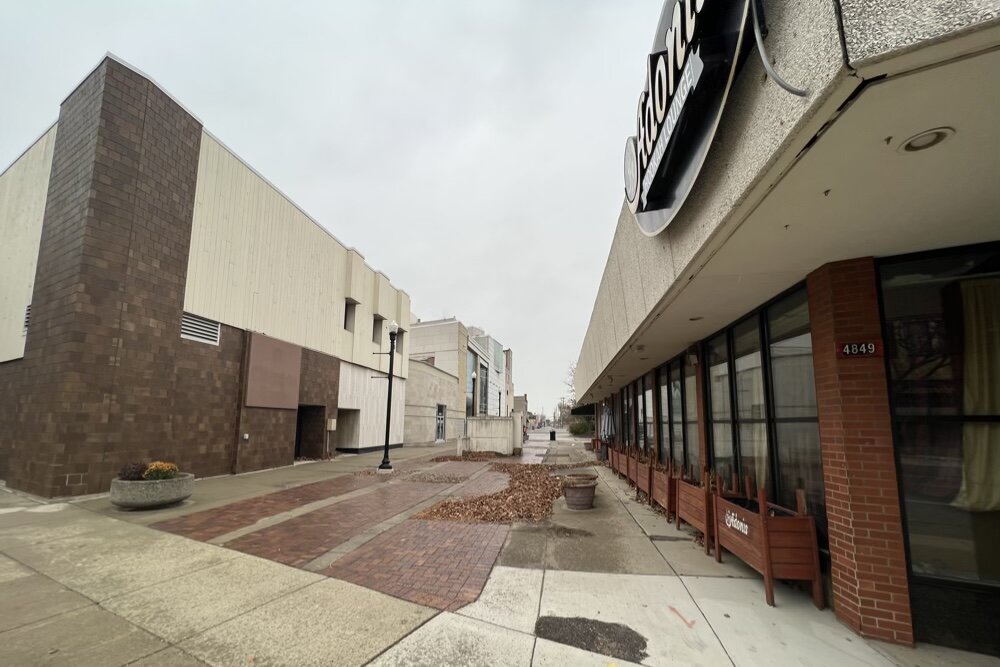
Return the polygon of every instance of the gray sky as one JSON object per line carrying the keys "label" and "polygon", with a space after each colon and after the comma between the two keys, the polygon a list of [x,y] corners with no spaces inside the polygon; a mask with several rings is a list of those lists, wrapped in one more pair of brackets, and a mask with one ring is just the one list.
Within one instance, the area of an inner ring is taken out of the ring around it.
{"label": "gray sky", "polygon": [[150,76],[200,118],[205,126],[318,220],[411,295],[413,312],[425,320],[451,316],[485,329],[514,352],[515,392],[528,394],[530,409],[551,411],[564,392],[567,367],[578,356],[623,198],[622,157],[625,138],[634,132],[634,110],[662,0],[505,0],[308,2],[72,1],[5,2],[0,15],[0,79],[0,169],[4,168],[58,117],[58,105],[109,50]]}

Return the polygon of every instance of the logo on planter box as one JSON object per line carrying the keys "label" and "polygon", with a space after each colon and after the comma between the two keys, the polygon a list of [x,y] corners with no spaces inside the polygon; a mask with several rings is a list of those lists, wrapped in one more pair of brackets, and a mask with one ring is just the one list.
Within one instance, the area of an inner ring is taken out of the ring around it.
{"label": "logo on planter box", "polygon": [[749,529],[748,524],[732,511],[727,509],[725,515],[725,525],[730,528],[739,532],[748,537]]}
{"label": "logo on planter box", "polygon": [[626,140],[624,168],[626,199],[643,232],[651,236],[661,232],[674,217],[690,192],[707,155],[744,46],[743,34],[748,18],[749,0],[667,0],[662,10],[651,54],[648,59],[645,86],[637,105],[636,135]]}

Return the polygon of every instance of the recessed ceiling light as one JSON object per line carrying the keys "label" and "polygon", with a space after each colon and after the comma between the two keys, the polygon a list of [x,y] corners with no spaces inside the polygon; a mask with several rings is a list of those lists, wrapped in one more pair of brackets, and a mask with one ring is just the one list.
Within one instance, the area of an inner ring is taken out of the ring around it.
{"label": "recessed ceiling light", "polygon": [[938,145],[955,134],[954,128],[948,127],[939,127],[922,132],[903,141],[897,150],[904,153],[910,153],[922,151]]}

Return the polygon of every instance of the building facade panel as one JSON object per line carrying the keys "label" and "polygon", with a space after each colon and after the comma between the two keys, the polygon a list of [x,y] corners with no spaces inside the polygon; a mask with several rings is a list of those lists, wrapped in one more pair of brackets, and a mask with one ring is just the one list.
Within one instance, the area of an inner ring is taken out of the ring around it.
{"label": "building facade panel", "polygon": [[22,357],[24,352],[26,307],[30,304],[34,280],[57,126],[53,126],[44,134],[0,176],[0,219],[5,220],[3,243],[0,249],[0,363]]}
{"label": "building facade panel", "polygon": [[425,362],[413,360],[411,364],[411,372],[407,380],[407,401],[405,407],[405,422],[404,441],[408,444],[428,443],[451,440],[462,437],[465,431],[465,411],[464,396],[457,377]]}

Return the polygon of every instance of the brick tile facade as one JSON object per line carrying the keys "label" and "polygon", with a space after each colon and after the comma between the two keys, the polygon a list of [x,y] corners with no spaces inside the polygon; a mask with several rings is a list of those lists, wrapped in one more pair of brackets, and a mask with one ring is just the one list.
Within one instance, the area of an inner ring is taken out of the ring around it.
{"label": "brick tile facade", "polygon": [[838,617],[864,636],[905,644],[913,644],[912,624],[888,393],[883,359],[874,357],[837,358],[837,344],[882,340],[874,259],[864,258],[825,265],[808,276],[810,318],[832,567],[833,607]]}
{"label": "brick tile facade", "polygon": [[[201,477],[291,464],[296,430],[296,410],[241,409],[246,333],[223,325],[219,346],[180,339],[202,128],[199,122],[142,75],[107,57],[61,105],[39,247],[30,326],[22,359],[0,364],[0,474],[10,487],[49,497],[106,491],[121,465],[132,460],[168,459]],[[309,404],[323,406],[329,418],[336,413],[340,360],[306,350],[301,394]],[[247,444],[238,439],[241,431],[255,434]],[[321,441],[325,433],[313,433],[312,441]],[[325,428],[314,419],[312,429]]]}

